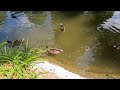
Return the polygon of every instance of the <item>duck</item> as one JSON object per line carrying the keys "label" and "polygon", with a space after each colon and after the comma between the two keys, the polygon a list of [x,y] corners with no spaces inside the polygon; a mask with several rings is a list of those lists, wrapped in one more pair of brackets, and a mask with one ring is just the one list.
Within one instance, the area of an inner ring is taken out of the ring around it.
{"label": "duck", "polygon": [[11,14],[12,19],[13,18],[18,18],[13,14]]}
{"label": "duck", "polygon": [[24,38],[17,40],[13,41],[13,42],[8,40],[7,43],[11,44],[9,45],[10,47],[13,46],[11,47],[17,46],[21,44],[23,44],[24,40]]}
{"label": "duck", "polygon": [[48,46],[46,46],[47,50],[47,53],[50,55],[57,55],[63,52],[63,50],[58,48],[48,48]]}
{"label": "duck", "polygon": [[115,49],[120,50],[120,43],[115,43],[117,44],[113,45],[113,48],[117,48]]}
{"label": "duck", "polygon": [[61,24],[60,22],[60,27],[61,31],[65,32],[65,27],[62,22]]}

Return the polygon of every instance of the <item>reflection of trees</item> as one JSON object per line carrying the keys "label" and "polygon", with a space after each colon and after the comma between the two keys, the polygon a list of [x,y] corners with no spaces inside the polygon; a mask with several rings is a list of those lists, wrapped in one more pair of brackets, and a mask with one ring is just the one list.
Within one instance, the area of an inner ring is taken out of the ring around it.
{"label": "reflection of trees", "polygon": [[81,15],[85,14],[83,15],[90,15],[91,14],[92,16],[93,14],[95,19],[92,21],[90,22],[93,23],[95,25],[97,25],[101,23],[112,16],[113,15],[113,11],[62,11],[58,13],[65,15],[63,16],[66,16],[66,18],[72,18],[73,17],[81,14]]}
{"label": "reflection of trees", "polygon": [[[99,35],[97,37],[99,45],[97,45],[97,53],[95,53],[99,56],[98,54],[101,53],[102,57],[109,59],[113,58],[116,59],[114,57],[120,53],[116,52],[116,50],[114,50],[112,46],[120,41],[119,34],[120,33],[114,33],[109,30],[107,30],[103,28],[101,28],[101,31],[103,32],[98,32]],[[114,19],[110,21],[108,21],[109,18],[112,19],[110,18],[114,16],[112,16],[114,12],[112,11],[108,11],[110,12],[106,11],[99,12],[101,11],[98,12],[94,12],[94,13],[96,17],[96,21],[100,23],[98,24],[101,24],[106,21],[107,24],[105,25],[107,26],[103,25],[106,27],[109,27],[107,25],[112,26],[112,24],[114,25],[115,23],[111,23],[113,24],[110,23],[115,20]],[[116,21],[116,23],[116,25],[117,23]],[[97,19],[98,18],[100,19]]]}
{"label": "reflection of trees", "polygon": [[4,12],[5,11],[0,11],[0,23],[5,20],[6,16]]}
{"label": "reflection of trees", "polygon": [[47,11],[41,11],[33,13],[28,12],[27,15],[30,21],[31,22],[35,24],[36,25],[36,29],[30,34],[30,37],[31,41],[35,44],[33,45],[40,43],[38,44],[42,47],[45,47],[46,45],[51,46],[54,42],[53,43],[54,39],[53,41],[54,37],[54,29],[53,29],[51,17],[52,17],[51,14],[51,12]]}
{"label": "reflection of trees", "polygon": [[[66,15],[64,14],[69,13],[70,13],[74,14],[71,12],[64,12],[60,11],[62,12],[52,12],[52,16],[53,16],[52,20],[54,25],[55,33],[55,37],[54,42],[55,42],[54,46],[61,48],[64,50],[64,54],[61,54],[60,57],[65,57],[63,58],[70,61],[68,62],[74,62],[72,61],[76,59],[76,57],[82,56],[85,52],[86,48],[90,46],[91,47],[93,42],[94,42],[95,33],[94,35],[94,33],[95,29],[91,23],[92,20],[94,20],[94,18],[88,11],[87,15],[81,14],[79,14],[83,12],[77,12],[77,14],[72,15],[76,17],[71,17],[67,16],[70,14]],[[66,29],[65,33],[61,32],[61,31],[59,27],[59,26],[61,22],[65,24]],[[85,57],[87,57],[86,55]]]}
{"label": "reflection of trees", "polygon": [[45,11],[41,11],[37,12],[39,11],[35,12],[36,11],[32,12],[33,11],[29,12],[26,12],[27,15],[30,21],[36,24],[40,24],[43,23],[47,15]]}
{"label": "reflection of trees", "polygon": [[94,21],[94,25],[95,24],[97,25],[101,23],[112,16],[113,12],[114,11],[92,11],[91,13],[95,15],[93,16],[97,19]]}
{"label": "reflection of trees", "polygon": [[95,15],[96,18],[101,20],[105,20],[107,18],[111,17],[111,16],[113,13],[113,11],[62,11],[58,12],[61,13],[68,17],[72,17],[80,14],[90,14],[90,13]]}
{"label": "reflection of trees", "polygon": [[63,14],[68,18],[69,17],[73,17],[80,14],[81,13],[85,12],[83,11],[60,11],[59,13]]}
{"label": "reflection of trees", "polygon": [[106,19],[103,23],[101,23],[98,29],[98,30],[102,31],[100,30],[104,31],[108,30],[114,33],[120,33],[120,11],[115,11],[111,17],[111,18]]}
{"label": "reflection of trees", "polygon": [[[28,32],[30,32],[34,30],[34,24],[29,21],[26,15],[25,13],[24,15],[24,12],[19,13],[21,12],[6,11],[5,14],[6,14],[6,18],[4,24],[3,22],[1,26],[0,24],[0,31],[1,29],[0,36],[0,41],[4,41],[6,39],[11,40],[15,40],[22,37],[22,38],[26,38],[28,36]],[[11,15],[12,14],[14,13],[17,17],[17,19],[12,18]]]}
{"label": "reflection of trees", "polygon": [[97,54],[102,53],[102,54],[105,58],[106,54],[108,57],[111,53],[112,55],[112,49],[113,51],[112,46],[114,42],[114,39],[111,33],[109,32],[103,32],[98,34],[100,35],[97,37],[97,41],[98,40],[96,44],[98,45],[96,45],[97,47],[97,51],[99,51],[95,53]]}
{"label": "reflection of trees", "polygon": [[97,42],[95,42],[95,46],[92,51],[93,51],[94,54],[96,59],[95,61],[97,62],[95,63],[99,62],[104,65],[108,65],[108,68],[110,65],[110,68],[115,67],[113,66],[117,67],[118,66],[119,68],[120,64],[120,51],[119,51],[114,48],[113,47],[114,44],[120,41],[119,34],[113,34],[112,32],[108,31],[100,33],[99,34],[97,38]]}

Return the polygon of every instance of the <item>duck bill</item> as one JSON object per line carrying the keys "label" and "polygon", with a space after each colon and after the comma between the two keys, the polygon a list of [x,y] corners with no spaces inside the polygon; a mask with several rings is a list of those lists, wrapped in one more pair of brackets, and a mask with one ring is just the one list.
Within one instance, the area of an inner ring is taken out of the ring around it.
{"label": "duck bill", "polygon": [[63,52],[62,48],[60,51]]}
{"label": "duck bill", "polygon": [[116,48],[116,45],[114,45],[113,48]]}

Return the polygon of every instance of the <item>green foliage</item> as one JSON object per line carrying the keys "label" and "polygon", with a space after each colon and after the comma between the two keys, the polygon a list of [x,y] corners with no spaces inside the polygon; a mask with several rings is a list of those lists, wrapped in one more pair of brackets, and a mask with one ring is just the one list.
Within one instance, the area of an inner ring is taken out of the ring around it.
{"label": "green foliage", "polygon": [[[34,48],[30,49],[28,44],[28,40],[27,39],[25,46],[19,45],[21,46],[14,48],[16,47],[7,47],[7,42],[0,43],[0,65],[1,63],[0,68],[0,74],[2,77],[3,78],[9,78],[7,79],[14,78],[22,79],[25,78],[36,78],[37,76],[38,75],[34,72],[29,72],[31,71],[27,69],[29,68],[31,62],[35,60],[42,59],[38,56],[42,53],[40,49],[36,48]],[[4,64],[7,64],[8,66],[11,65],[11,67],[10,68],[6,68]]]}

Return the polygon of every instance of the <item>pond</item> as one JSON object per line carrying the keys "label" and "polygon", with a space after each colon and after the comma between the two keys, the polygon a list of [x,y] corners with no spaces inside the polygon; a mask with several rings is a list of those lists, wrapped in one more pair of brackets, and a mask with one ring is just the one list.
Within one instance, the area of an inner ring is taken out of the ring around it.
{"label": "pond", "polygon": [[[91,78],[120,78],[120,51],[113,48],[113,45],[120,42],[120,12],[118,11],[4,11],[6,18],[1,22],[0,27],[0,42],[2,42],[6,40],[8,40],[12,41],[20,38],[24,38],[27,39],[28,37],[31,46],[37,46],[40,48],[45,49],[46,46],[53,47],[55,47],[63,49],[63,53],[60,54],[56,56],[50,56],[51,59],[55,59],[52,61],[55,63],[60,62],[63,64],[62,66],[82,76],[88,77]],[[60,23],[63,23],[65,27],[65,32],[60,31]],[[11,14],[15,15],[15,17],[12,17]],[[68,65],[68,67],[64,66]],[[69,68],[74,68],[74,71],[73,69]]]}

